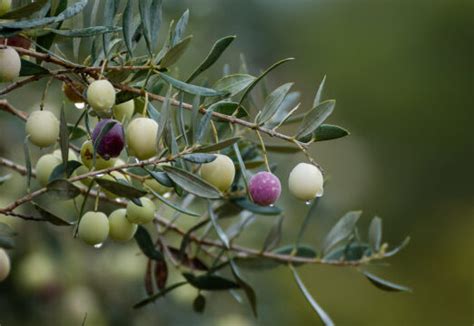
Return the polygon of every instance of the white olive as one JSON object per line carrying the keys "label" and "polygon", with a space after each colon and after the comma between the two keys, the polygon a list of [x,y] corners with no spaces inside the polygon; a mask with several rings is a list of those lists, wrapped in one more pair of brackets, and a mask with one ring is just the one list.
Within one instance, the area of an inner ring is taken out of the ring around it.
{"label": "white olive", "polygon": [[125,120],[130,121],[134,113],[135,109],[134,99],[133,101],[133,99],[126,102],[116,105],[113,106],[113,114],[115,118],[116,119],[121,122],[124,122]]}
{"label": "white olive", "polygon": [[0,282],[4,281],[8,276],[10,272],[11,266],[10,259],[9,257],[3,248],[0,248]]}

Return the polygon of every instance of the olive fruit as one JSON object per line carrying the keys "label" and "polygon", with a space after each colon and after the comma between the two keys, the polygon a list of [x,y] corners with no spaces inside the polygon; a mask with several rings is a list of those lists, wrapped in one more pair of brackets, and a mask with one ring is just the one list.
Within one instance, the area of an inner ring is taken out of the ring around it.
{"label": "olive fruit", "polygon": [[235,176],[235,167],[233,162],[228,156],[220,154],[216,154],[216,159],[208,163],[202,164],[200,172],[202,178],[217,188],[222,191],[226,191],[232,184]]}
{"label": "olive fruit", "polygon": [[105,241],[109,233],[109,222],[107,217],[104,213],[100,212],[93,212],[91,211],[84,214],[79,222],[78,233],[79,238],[89,245],[95,245],[100,244]]}
{"label": "olive fruit", "polygon": [[0,0],[0,16],[5,14],[10,11],[11,8],[12,0]]}
{"label": "olive fruit", "polygon": [[[81,176],[90,172],[90,170],[84,165],[80,165],[75,171],[76,176]],[[87,186],[88,186],[91,184],[92,180],[91,176],[80,180],[81,183]]]}
{"label": "olive fruit", "polygon": [[87,90],[87,100],[89,104],[97,114],[102,115],[107,114],[115,103],[116,93],[114,88],[112,84],[107,80],[96,80],[90,84]]}
{"label": "olive fruit", "polygon": [[4,281],[8,276],[10,272],[11,266],[10,259],[9,257],[3,248],[0,248],[0,282]]}
{"label": "olive fruit", "polygon": [[51,174],[55,167],[62,163],[61,159],[56,156],[53,154],[47,154],[40,157],[36,165],[36,177],[41,186],[46,186],[48,183],[48,181]]}
{"label": "olive fruit", "polygon": [[113,109],[113,114],[115,118],[116,119],[121,122],[128,121],[130,121],[134,113],[135,109],[134,99],[133,101],[133,99],[126,102],[121,103],[113,106],[112,111]]}
{"label": "olive fruit", "polygon": [[129,151],[133,155],[139,159],[144,160],[152,157],[157,154],[157,149],[158,139],[157,141],[158,124],[153,120],[149,118],[136,118],[129,123],[126,134],[126,139]]}
{"label": "olive fruit", "polygon": [[155,211],[155,204],[149,199],[145,197],[141,197],[140,199],[142,206],[137,205],[131,201],[128,202],[126,210],[126,216],[129,222],[139,224],[145,224],[153,220]]}
{"label": "olive fruit", "polygon": [[15,35],[4,39],[6,38],[0,38],[0,44],[5,44],[9,46],[22,48],[27,50],[31,48],[31,40],[20,35]]}
{"label": "olive fruit", "polygon": [[[113,171],[108,174],[105,174],[99,178],[103,180],[116,181],[122,180],[128,183],[130,182],[130,178],[128,176],[121,173],[117,171]],[[118,196],[111,192],[107,190],[102,188],[103,193],[109,198],[113,199],[118,197]]]}
{"label": "olive fruit", "polygon": [[114,211],[109,215],[109,225],[110,229],[109,234],[110,238],[116,241],[127,241],[132,239],[137,229],[137,225],[133,223],[130,223],[126,216],[126,209],[118,209]]}
{"label": "olive fruit", "polygon": [[315,166],[311,164],[305,163],[300,163],[294,167],[289,176],[288,183],[289,189],[292,194],[299,199],[306,201],[308,201],[323,195],[323,176],[320,170]]}
{"label": "olive fruit", "polygon": [[259,172],[250,179],[248,187],[252,201],[255,203],[262,206],[266,206],[274,204],[278,199],[280,195],[281,191],[281,185],[279,179],[273,174],[269,172]]}
{"label": "olive fruit", "polygon": [[95,144],[103,129],[110,124],[114,122],[114,124],[101,139],[97,147],[97,153],[101,155],[103,158],[108,159],[111,157],[115,157],[119,156],[124,147],[124,134],[122,125],[116,120],[110,119],[103,119],[97,123],[92,133],[92,140]]}
{"label": "olive fruit", "polygon": [[[71,149],[69,149],[68,152],[68,160],[70,161],[72,160],[77,161],[78,159],[78,158],[75,152]],[[62,154],[60,149],[58,149],[54,151],[53,154],[55,156],[61,160],[62,160]]]}
{"label": "olive fruit", "polygon": [[[94,151],[93,149],[93,145],[91,141],[87,141],[82,144],[81,151],[80,151],[82,163],[88,168],[91,169],[93,165],[93,155]],[[103,158],[97,153],[96,152],[96,157],[95,166],[96,170],[100,170],[108,168],[114,166],[115,161],[116,160],[112,158],[107,160]]]}
{"label": "olive fruit", "polygon": [[21,66],[21,60],[19,55],[14,49],[10,47],[0,46],[0,82],[9,82],[19,77]]}
{"label": "olive fruit", "polygon": [[83,97],[80,95],[84,93],[84,91],[85,87],[81,83],[77,82],[72,82],[71,84],[69,83],[63,83],[62,88],[63,92],[68,99],[73,103],[83,103],[84,101]]}
{"label": "olive fruit", "polygon": [[48,111],[33,111],[28,117],[26,123],[26,132],[29,136],[30,141],[34,144],[40,147],[47,147],[55,143],[59,136],[59,129],[60,125],[58,120],[52,112]]}

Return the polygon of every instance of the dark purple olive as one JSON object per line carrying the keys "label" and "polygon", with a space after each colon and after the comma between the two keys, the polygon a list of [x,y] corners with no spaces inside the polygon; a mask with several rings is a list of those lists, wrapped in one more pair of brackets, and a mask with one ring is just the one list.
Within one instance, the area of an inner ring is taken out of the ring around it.
{"label": "dark purple olive", "polygon": [[99,144],[98,143],[97,151],[99,155],[106,159],[119,156],[124,147],[124,133],[122,125],[118,121],[111,119],[104,119],[98,122],[93,131],[92,135],[92,139],[94,144],[101,133],[102,129],[111,122],[115,122],[114,126],[103,136]]}

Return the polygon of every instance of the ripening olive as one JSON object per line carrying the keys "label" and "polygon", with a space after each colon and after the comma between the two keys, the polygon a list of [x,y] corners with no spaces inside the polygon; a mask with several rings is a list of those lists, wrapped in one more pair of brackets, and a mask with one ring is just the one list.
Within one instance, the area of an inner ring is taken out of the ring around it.
{"label": "ripening olive", "polygon": [[55,167],[62,163],[60,158],[59,158],[53,154],[47,154],[40,157],[36,165],[36,177],[41,186],[46,186],[48,183],[48,181],[51,174]]}
{"label": "ripening olive", "polygon": [[280,195],[281,191],[281,185],[279,179],[273,174],[269,172],[260,172],[255,175],[249,180],[249,185],[248,189],[250,193],[251,199],[257,204],[262,206],[266,206],[274,204],[278,199]]}
{"label": "ripening olive", "polygon": [[134,113],[135,109],[134,99],[133,101],[133,99],[126,102],[115,105],[112,107],[114,118],[123,123],[125,121],[130,121]]}

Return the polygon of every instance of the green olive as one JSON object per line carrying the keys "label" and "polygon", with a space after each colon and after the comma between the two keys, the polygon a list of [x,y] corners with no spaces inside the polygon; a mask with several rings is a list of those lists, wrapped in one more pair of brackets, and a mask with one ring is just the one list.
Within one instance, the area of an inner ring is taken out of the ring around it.
{"label": "green olive", "polygon": [[227,155],[216,154],[216,159],[209,163],[202,164],[200,172],[202,178],[222,191],[226,191],[232,184],[235,176],[235,167],[233,162]]}
{"label": "green olive", "polygon": [[137,205],[131,201],[128,202],[126,212],[126,216],[129,222],[139,224],[145,224],[153,220],[156,208],[154,203],[149,199],[145,197],[141,197],[140,199],[142,206]]}
{"label": "green olive", "polygon": [[108,114],[113,105],[115,104],[116,92],[112,84],[107,80],[96,80],[90,84],[87,90],[87,100],[89,104],[97,114],[101,115]]}
{"label": "green olive", "polygon": [[126,134],[126,139],[129,151],[133,155],[139,159],[144,160],[152,157],[157,154],[157,146],[158,142],[157,140],[158,124],[154,120],[147,118],[136,118],[129,123]]}
{"label": "green olive", "polygon": [[133,99],[126,102],[116,105],[114,105],[112,109],[115,119],[121,122],[128,121],[130,121],[134,113],[135,109],[135,107],[134,100]]}
{"label": "green olive", "polygon": [[9,257],[3,248],[0,248],[0,282],[5,280],[8,276],[10,272],[11,266],[10,259]]}
{"label": "green olive", "polygon": [[30,114],[26,122],[26,132],[29,136],[30,141],[34,144],[40,147],[47,147],[55,143],[59,136],[59,127],[60,125],[58,120],[52,112],[43,110],[44,111],[35,111]]}
{"label": "green olive", "polygon": [[[77,154],[71,149],[69,149],[68,152],[68,160],[70,161],[72,160],[77,161],[78,159]],[[60,159],[62,162],[62,154],[60,149],[58,149],[54,151],[53,154],[54,155]]]}
{"label": "green olive", "polygon": [[[19,77],[20,72],[21,68],[21,60],[19,54],[14,49],[10,47],[0,46],[0,82],[9,82],[14,80]],[[0,13],[2,7],[0,3]]]}
{"label": "green olive", "polygon": [[110,232],[109,233],[110,238],[116,241],[128,241],[132,239],[137,229],[137,225],[133,223],[130,223],[126,216],[127,209],[117,209],[110,214],[109,219]]}
{"label": "green olive", "polygon": [[301,200],[308,201],[323,195],[323,176],[320,170],[315,166],[311,164],[304,163],[300,163],[296,165],[290,173],[288,181],[289,190],[294,196]]}
{"label": "green olive", "polygon": [[46,154],[46,155],[41,156],[36,165],[36,177],[41,186],[46,186],[48,183],[48,181],[51,174],[55,167],[61,164],[61,159],[52,154]]}
{"label": "green olive", "polygon": [[89,245],[95,245],[100,244],[105,241],[109,233],[109,222],[107,217],[104,213],[100,212],[88,212],[83,215],[79,223],[78,232],[79,238]]}

